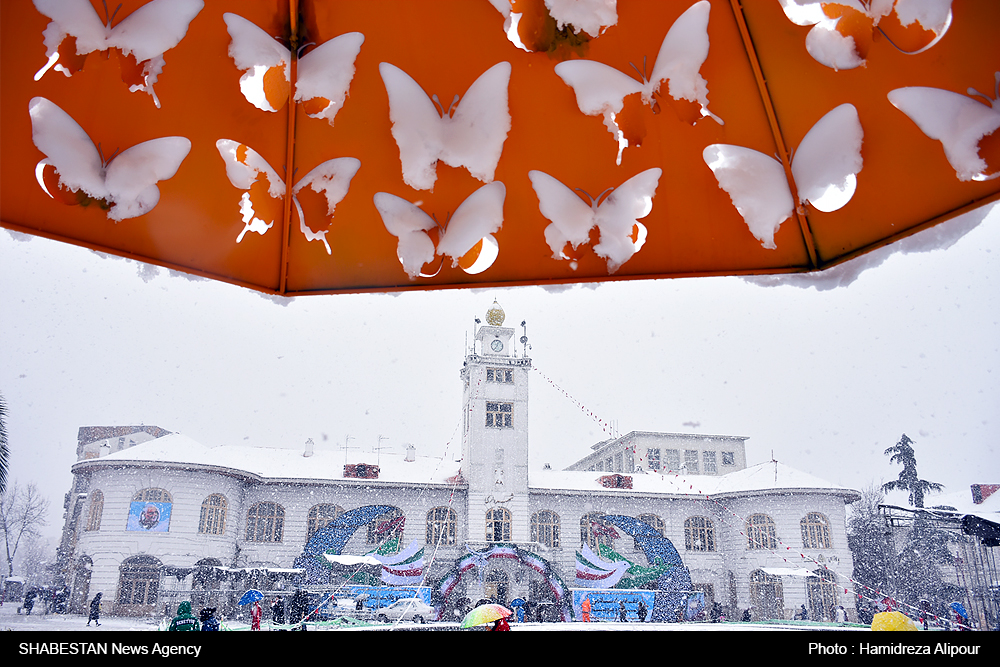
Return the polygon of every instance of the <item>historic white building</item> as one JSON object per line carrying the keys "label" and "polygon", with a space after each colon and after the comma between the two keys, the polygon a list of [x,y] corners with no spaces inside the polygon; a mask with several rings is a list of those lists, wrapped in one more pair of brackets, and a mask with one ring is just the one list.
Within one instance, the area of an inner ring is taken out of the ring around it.
{"label": "historic white building", "polygon": [[[823,618],[838,603],[854,614],[849,576],[853,568],[845,530],[845,507],[860,495],[774,461],[747,466],[744,437],[635,432],[594,445],[580,461],[563,471],[528,469],[529,357],[518,353],[514,329],[503,326],[504,312],[494,303],[461,368],[464,416],[461,458],[455,460],[382,452],[362,461],[345,459],[345,452],[237,447],[210,447],[154,427],[82,429],[72,491],[68,494],[61,557],[77,610],[100,590],[108,612],[124,614],[160,613],[183,599],[226,605],[247,586],[288,592],[307,583],[311,590],[347,589],[347,580],[400,589],[398,596],[423,595],[445,614],[466,599],[526,600],[552,617],[578,615],[580,599],[627,602],[633,613],[639,600],[660,619],[675,620],[679,600],[722,610],[731,618],[750,608],[753,618],[789,618],[805,604],[813,618]],[[381,555],[382,567],[360,573],[342,555]]]}

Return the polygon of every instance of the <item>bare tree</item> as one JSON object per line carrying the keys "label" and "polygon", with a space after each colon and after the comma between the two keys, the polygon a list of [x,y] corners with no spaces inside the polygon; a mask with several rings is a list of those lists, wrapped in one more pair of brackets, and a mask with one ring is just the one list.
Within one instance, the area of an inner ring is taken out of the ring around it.
{"label": "bare tree", "polygon": [[4,493],[9,462],[9,453],[8,436],[6,426],[6,416],[7,410],[5,401],[2,394],[0,394],[0,494]]}
{"label": "bare tree", "polygon": [[40,494],[35,484],[31,483],[21,488],[15,480],[0,495],[0,529],[3,533],[8,567],[8,576],[13,576],[14,557],[21,542],[31,536],[40,535],[39,529],[46,525],[46,519],[49,508],[49,501]]}

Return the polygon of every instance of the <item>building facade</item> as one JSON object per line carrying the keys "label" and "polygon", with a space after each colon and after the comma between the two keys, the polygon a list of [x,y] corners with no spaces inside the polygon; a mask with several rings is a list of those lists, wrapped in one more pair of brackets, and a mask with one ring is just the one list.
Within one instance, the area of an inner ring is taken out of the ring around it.
{"label": "building facade", "polygon": [[[847,544],[845,506],[860,495],[773,461],[747,466],[744,437],[634,432],[593,446],[590,453],[565,470],[532,470],[528,464],[529,377],[532,359],[518,352],[514,328],[504,327],[504,313],[496,303],[475,335],[460,372],[463,389],[462,449],[459,461],[420,456],[411,446],[405,454],[380,453],[378,460],[347,460],[344,452],[256,448],[206,447],[182,435],[142,431],[145,441],[113,451],[99,447],[73,465],[74,485],[69,494],[61,555],[76,610],[101,591],[109,613],[162,614],[179,598],[225,606],[236,592],[252,587],[287,593],[301,586],[328,591],[364,581],[391,588],[421,586],[444,617],[467,602],[487,598],[507,603],[518,597],[558,618],[578,618],[580,595],[632,591],[634,601],[648,593],[649,608],[677,605],[677,594],[730,617],[789,618],[804,604],[815,618],[828,617],[834,604],[853,609],[853,599],[844,593],[853,565]],[[373,553],[381,557],[383,570],[358,575],[335,557]],[[315,562],[332,561],[318,576]]]}

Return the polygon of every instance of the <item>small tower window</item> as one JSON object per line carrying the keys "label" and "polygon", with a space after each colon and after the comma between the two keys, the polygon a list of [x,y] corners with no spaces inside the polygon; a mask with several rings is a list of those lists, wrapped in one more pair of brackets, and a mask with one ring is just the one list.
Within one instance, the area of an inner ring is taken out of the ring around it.
{"label": "small tower window", "polygon": [[486,420],[485,425],[489,428],[513,428],[512,409],[514,404],[510,403],[502,403],[486,402]]}

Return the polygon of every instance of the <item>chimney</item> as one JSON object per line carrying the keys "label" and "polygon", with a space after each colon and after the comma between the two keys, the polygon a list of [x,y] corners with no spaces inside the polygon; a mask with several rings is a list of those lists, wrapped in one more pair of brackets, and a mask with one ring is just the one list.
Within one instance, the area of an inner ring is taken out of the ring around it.
{"label": "chimney", "polygon": [[406,448],[406,452],[405,461],[410,462],[415,461],[415,446],[409,443]]}
{"label": "chimney", "polygon": [[302,457],[309,457],[313,456],[314,450],[314,441],[310,438],[305,442],[305,449]]}

